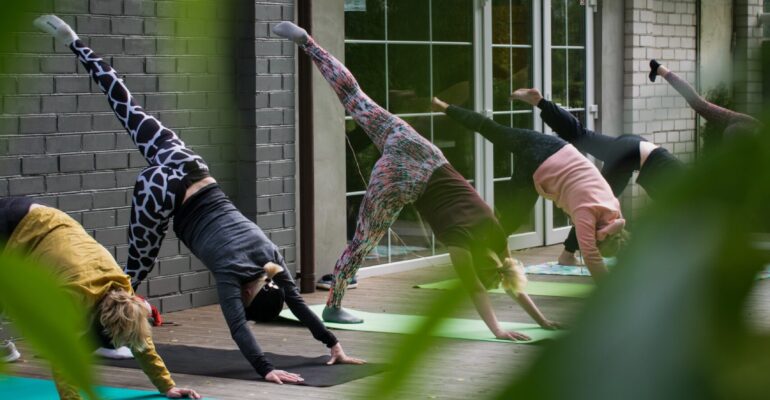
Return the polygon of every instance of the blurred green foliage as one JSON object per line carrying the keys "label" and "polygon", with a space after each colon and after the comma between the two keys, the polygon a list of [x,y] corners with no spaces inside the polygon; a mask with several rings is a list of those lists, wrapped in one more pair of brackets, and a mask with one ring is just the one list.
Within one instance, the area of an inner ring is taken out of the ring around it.
{"label": "blurred green foliage", "polygon": [[60,283],[46,267],[5,251],[0,258],[0,308],[13,322],[15,327],[30,345],[58,371],[66,380],[84,391],[92,398],[97,398],[93,390],[95,378],[91,367],[92,359],[90,336],[86,319],[87,313],[72,294],[63,290]]}

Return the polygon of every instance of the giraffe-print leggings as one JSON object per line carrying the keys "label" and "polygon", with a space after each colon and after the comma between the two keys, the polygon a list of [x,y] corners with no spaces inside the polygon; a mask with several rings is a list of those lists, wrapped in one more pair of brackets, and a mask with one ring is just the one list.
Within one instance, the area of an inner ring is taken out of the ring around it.
{"label": "giraffe-print leggings", "polygon": [[740,113],[721,107],[709,102],[699,95],[691,85],[670,70],[664,77],[668,82],[688,103],[697,113],[708,121],[716,124],[721,127],[726,135],[749,132],[755,130],[759,125],[759,121],[748,115]]}
{"label": "giraffe-print leggings", "polygon": [[343,64],[318,45],[310,38],[306,44],[300,46],[311,58],[316,66],[335,92],[345,109],[362,128],[382,154],[374,166],[359,211],[355,234],[335,265],[335,283],[332,287],[327,302],[327,306],[340,307],[349,279],[355,275],[366,255],[375,247],[391,226],[404,206],[415,201],[423,192],[433,172],[447,162],[442,152],[404,121],[378,105],[363,92],[352,74]]}
{"label": "giraffe-print leggings", "polygon": [[192,177],[199,179],[208,175],[208,168],[202,158],[186,147],[176,134],[163,126],[161,122],[146,113],[137,103],[128,89],[112,67],[92,50],[78,40],[69,46],[100,88],[107,96],[109,105],[149,164],[139,175],[134,188],[129,226],[129,245],[128,258],[125,271],[131,278],[134,289],[146,277],[153,267],[168,226],[169,220],[178,206],[182,203],[186,189],[193,182]]}

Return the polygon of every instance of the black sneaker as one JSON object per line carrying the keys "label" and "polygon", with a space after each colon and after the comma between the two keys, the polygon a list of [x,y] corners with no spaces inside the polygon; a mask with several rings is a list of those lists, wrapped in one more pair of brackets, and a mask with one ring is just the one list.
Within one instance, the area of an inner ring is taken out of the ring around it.
{"label": "black sneaker", "polygon": [[[326,274],[319,279],[316,284],[316,288],[325,289],[330,289],[334,282],[334,274]],[[356,288],[358,283],[356,277],[354,277],[349,280],[348,287],[350,289]]]}

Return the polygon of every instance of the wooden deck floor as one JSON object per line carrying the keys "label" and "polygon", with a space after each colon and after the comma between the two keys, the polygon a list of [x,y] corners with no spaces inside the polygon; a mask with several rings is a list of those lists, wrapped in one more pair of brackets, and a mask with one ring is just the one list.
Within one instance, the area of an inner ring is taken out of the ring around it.
{"label": "wooden deck floor", "polygon": [[[507,381],[538,353],[538,346],[455,340],[443,340],[438,348],[430,354],[420,370],[412,377],[410,386],[398,397],[408,399],[461,399],[476,398]],[[364,311],[419,314],[423,305],[436,295],[436,291],[412,289],[413,285],[454,277],[451,267],[433,267],[362,280],[358,288],[348,293],[345,304]],[[206,396],[222,399],[270,398],[275,399],[324,399],[361,398],[369,384],[382,377],[376,376],[329,388],[315,388],[175,374],[174,378],[180,386],[194,387]],[[168,314],[164,316],[181,326],[154,328],[154,336],[156,343],[172,343],[236,349],[217,305]],[[279,353],[313,356],[327,353],[325,347],[313,339],[305,329],[292,325],[278,323],[267,325],[250,325],[264,350]],[[375,361],[386,362],[398,339],[395,335],[363,332],[334,331],[349,354]],[[154,389],[141,371],[100,366],[101,381],[106,385],[140,389]],[[578,299],[547,297],[536,297],[535,300],[546,315],[555,320],[568,323],[583,302]],[[770,329],[770,281],[762,281],[757,286],[748,316],[760,329]],[[22,340],[20,347],[24,356],[22,361],[12,365],[11,374],[34,377],[50,377],[48,369],[27,351]],[[505,321],[531,321],[521,309],[504,296],[494,295],[492,299],[499,318]],[[554,260],[561,248],[556,246],[525,251],[517,255],[526,264]],[[589,278],[537,276],[536,280],[553,280],[588,282]],[[325,302],[326,292],[318,292],[305,297],[309,305]],[[457,315],[468,318],[478,318],[473,310],[466,308],[457,311]]]}

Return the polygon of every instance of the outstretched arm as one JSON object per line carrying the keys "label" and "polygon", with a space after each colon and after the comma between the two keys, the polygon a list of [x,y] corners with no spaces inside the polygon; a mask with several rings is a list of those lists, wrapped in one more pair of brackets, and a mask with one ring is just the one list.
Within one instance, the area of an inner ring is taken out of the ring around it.
{"label": "outstretched arm", "polygon": [[487,291],[476,276],[473,269],[473,262],[471,254],[462,248],[456,247],[451,247],[448,249],[452,264],[460,279],[464,287],[469,294],[476,309],[482,319],[490,330],[498,339],[511,340],[529,340],[529,337],[518,332],[507,332],[502,329],[492,307]]}
{"label": "outstretched arm", "polygon": [[281,384],[284,382],[293,383],[304,381],[299,375],[280,370],[276,370],[273,365],[264,355],[248,327],[241,295],[241,286],[236,282],[218,282],[217,287],[220,305],[233,339],[244,356],[259,374],[269,381]]}

